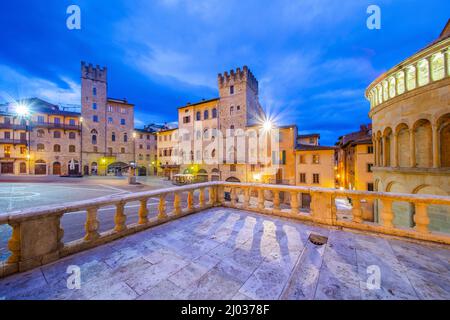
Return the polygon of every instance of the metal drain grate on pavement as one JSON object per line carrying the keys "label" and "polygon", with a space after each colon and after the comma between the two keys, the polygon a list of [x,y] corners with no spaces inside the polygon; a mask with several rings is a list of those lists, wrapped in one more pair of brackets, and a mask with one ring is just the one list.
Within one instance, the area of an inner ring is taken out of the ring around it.
{"label": "metal drain grate on pavement", "polygon": [[309,241],[315,245],[321,246],[327,243],[328,238],[327,237],[316,234],[310,234],[309,239]]}

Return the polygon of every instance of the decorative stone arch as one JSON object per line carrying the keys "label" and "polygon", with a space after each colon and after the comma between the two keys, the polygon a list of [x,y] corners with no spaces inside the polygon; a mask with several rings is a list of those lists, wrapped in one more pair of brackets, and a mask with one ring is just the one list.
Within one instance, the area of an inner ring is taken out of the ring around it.
{"label": "decorative stone arch", "polygon": [[226,182],[235,182],[240,183],[241,181],[237,178],[233,176],[229,177],[226,179]]}
{"label": "decorative stone arch", "polygon": [[397,156],[397,165],[400,167],[410,167],[411,161],[410,163],[411,155],[410,136],[410,132],[409,127],[406,123],[402,122],[395,127],[396,142]]}
{"label": "decorative stone arch", "polygon": [[440,163],[439,162],[440,167],[449,168],[450,166],[450,113],[448,113],[443,115],[436,121],[437,151],[439,155],[438,159]]}
{"label": "decorative stone arch", "polygon": [[423,118],[416,121],[413,126],[413,135],[414,145],[413,143],[414,150],[415,166],[422,168],[431,168],[433,165],[433,150],[432,143],[433,135],[431,121]]}
{"label": "decorative stone arch", "polygon": [[47,166],[45,161],[40,159],[35,161],[35,165],[34,172],[35,170],[35,175],[46,175],[47,173]]}
{"label": "decorative stone arch", "polygon": [[446,63],[445,59],[445,55],[441,52],[436,52],[431,58],[431,64],[430,69],[431,81],[435,81],[443,79],[446,75],[445,74],[445,63]]}
{"label": "decorative stone arch", "polygon": [[55,175],[61,175],[62,173],[61,169],[62,167],[60,162],[59,161],[55,161],[54,163],[53,161],[52,168],[52,174]]}
{"label": "decorative stone arch", "polygon": [[384,161],[385,166],[390,167],[391,167],[394,161],[395,156],[394,152],[395,148],[395,146],[393,146],[393,131],[390,127],[386,127],[383,132],[383,138],[384,152],[383,150],[384,158],[385,163]]}

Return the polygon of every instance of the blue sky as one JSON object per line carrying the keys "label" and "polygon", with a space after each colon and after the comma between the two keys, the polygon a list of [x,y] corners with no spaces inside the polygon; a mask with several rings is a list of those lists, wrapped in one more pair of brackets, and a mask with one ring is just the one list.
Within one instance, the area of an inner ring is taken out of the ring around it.
{"label": "blue sky", "polygon": [[[320,132],[322,144],[333,144],[338,136],[358,129],[360,124],[369,122],[368,113],[369,105],[364,96],[364,90],[377,76],[437,38],[449,17],[450,4],[449,0],[340,0],[226,0],[148,0],[72,1],[58,0],[34,1],[2,1],[0,13],[0,101],[35,96],[57,103],[80,104],[80,60],[108,66],[109,96],[127,99],[136,105],[137,128],[148,122],[171,122],[177,119],[176,108],[186,103],[217,96],[217,74],[247,64],[260,82],[260,101],[267,112],[277,116],[279,124],[297,124],[301,133]],[[370,30],[366,28],[367,8],[371,3],[380,6],[382,14],[382,30]],[[75,3],[81,7],[81,30],[67,30],[66,25],[66,7]]]}

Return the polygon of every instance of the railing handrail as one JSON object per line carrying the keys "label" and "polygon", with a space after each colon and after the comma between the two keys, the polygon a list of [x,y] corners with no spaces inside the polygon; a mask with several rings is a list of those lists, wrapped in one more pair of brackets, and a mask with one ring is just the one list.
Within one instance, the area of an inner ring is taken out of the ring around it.
{"label": "railing handrail", "polygon": [[244,183],[217,181],[213,181],[168,188],[139,192],[123,195],[112,195],[91,199],[72,202],[65,205],[55,205],[36,207],[19,210],[8,213],[0,214],[0,224],[5,223],[18,222],[29,219],[35,219],[76,210],[78,211],[82,208],[99,207],[107,205],[114,205],[121,202],[129,202],[136,201],[143,198],[149,198],[161,195],[186,191],[214,186],[262,189],[269,189],[288,192],[318,193],[331,194],[338,196],[351,196],[369,199],[390,199],[394,201],[417,202],[427,204],[437,204],[450,205],[450,196],[426,195],[409,194],[345,190],[329,188],[281,185],[252,183]]}
{"label": "railing handrail", "polygon": [[29,208],[8,213],[0,214],[0,224],[18,222],[30,219],[30,220],[68,212],[78,211],[82,208],[100,207],[109,205],[113,205],[122,202],[129,202],[136,201],[143,198],[149,198],[161,195],[186,191],[218,185],[218,182],[208,182],[204,183],[192,184],[174,188],[169,188],[146,191],[123,195],[112,195],[91,199],[71,202],[65,205],[54,205]]}
{"label": "railing handrail", "polygon": [[346,189],[343,190],[331,188],[298,186],[270,184],[250,183],[246,183],[228,182],[218,181],[218,183],[224,186],[237,187],[247,187],[269,189],[276,189],[279,191],[284,191],[288,192],[293,191],[303,191],[307,193],[315,192],[322,193],[334,194],[338,196],[344,196],[348,195],[353,196],[357,196],[369,198],[384,198],[402,201],[414,200],[428,204],[443,204],[450,205],[450,196],[426,195],[412,194],[394,193],[367,191],[350,190]]}

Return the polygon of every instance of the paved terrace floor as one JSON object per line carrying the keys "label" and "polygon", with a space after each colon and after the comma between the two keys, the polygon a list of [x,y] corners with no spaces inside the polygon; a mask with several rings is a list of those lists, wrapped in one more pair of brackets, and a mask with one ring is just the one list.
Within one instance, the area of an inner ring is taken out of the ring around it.
{"label": "paved terrace floor", "polygon": [[[410,242],[388,238],[306,225],[296,221],[225,208],[216,208],[194,214],[90,250],[71,256],[47,266],[0,280],[0,299],[450,299],[450,250],[442,246]],[[66,284],[68,265],[78,265],[81,269],[81,290],[68,290]],[[381,289],[372,290],[367,289],[367,266],[377,265],[381,272]],[[310,232],[328,236],[328,243],[322,246],[316,246],[308,240]]]}

